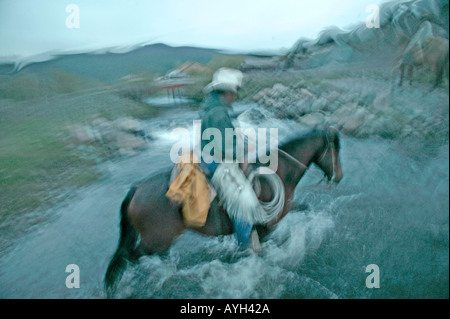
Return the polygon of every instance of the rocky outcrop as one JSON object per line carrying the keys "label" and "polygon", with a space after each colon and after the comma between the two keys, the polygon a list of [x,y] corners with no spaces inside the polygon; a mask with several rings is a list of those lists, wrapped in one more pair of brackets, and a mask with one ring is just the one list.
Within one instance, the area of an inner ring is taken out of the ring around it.
{"label": "rocky outcrop", "polygon": [[[319,128],[332,125],[348,136],[360,137],[379,136],[386,138],[404,137],[413,134],[428,135],[433,128],[441,124],[434,123],[432,119],[418,119],[423,112],[416,113],[410,106],[410,101],[406,100],[403,110],[400,105],[393,105],[394,93],[388,90],[378,92],[374,89],[356,93],[350,90],[344,92],[333,90],[324,90],[320,95],[312,92],[301,83],[291,87],[279,83],[270,88],[266,88],[254,95],[253,100],[274,118],[289,119],[294,119],[305,126],[313,128]],[[264,117],[270,116],[265,113]]]}
{"label": "rocky outcrop", "polygon": [[294,90],[279,83],[270,88],[267,88],[256,94],[253,98],[255,102],[268,108],[279,118],[295,118],[311,112],[312,104],[316,101],[317,97],[311,92],[304,88],[298,90]]}
{"label": "rocky outcrop", "polygon": [[271,71],[275,70],[280,69],[284,67],[284,63],[280,57],[274,56],[276,57],[260,58],[248,58],[241,64],[239,68],[243,71],[245,72],[252,71]]}
{"label": "rocky outcrop", "polygon": [[125,117],[112,121],[102,118],[97,118],[89,124],[76,124],[68,126],[67,130],[69,134],[68,140],[71,144],[78,145],[92,145],[104,147],[113,154],[118,155],[132,155],[139,151],[147,147],[147,140],[149,137],[146,133],[144,128],[141,122],[135,119],[129,117]]}
{"label": "rocky outcrop", "polygon": [[251,108],[241,113],[237,118],[240,121],[253,123],[258,124],[272,117],[272,114],[268,111],[260,108],[254,107]]}

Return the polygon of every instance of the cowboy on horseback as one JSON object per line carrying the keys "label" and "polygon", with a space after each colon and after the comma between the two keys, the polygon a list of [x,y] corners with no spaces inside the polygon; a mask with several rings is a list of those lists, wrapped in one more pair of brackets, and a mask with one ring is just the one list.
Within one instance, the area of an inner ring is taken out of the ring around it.
{"label": "cowboy on horseback", "polygon": [[[297,185],[312,164],[317,165],[325,174],[329,181],[339,183],[343,176],[339,157],[340,141],[338,132],[328,130],[326,131],[313,131],[305,135],[296,137],[283,143],[278,150],[279,164],[275,173],[258,176],[259,182],[263,183],[258,191],[262,200],[259,205],[253,205],[254,199],[258,200],[253,189],[248,187],[248,179],[239,180],[241,176],[235,165],[217,160],[212,181],[219,195],[211,206],[207,219],[201,227],[186,225],[180,210],[166,194],[170,190],[169,181],[173,172],[172,168],[157,172],[133,185],[122,202],[120,210],[120,236],[117,248],[109,263],[104,279],[107,295],[112,296],[118,282],[127,266],[127,261],[137,262],[140,256],[166,252],[171,246],[174,240],[188,229],[210,236],[230,235],[237,232],[249,242],[252,232],[248,230],[257,227],[260,237],[270,233],[292,208],[292,199]],[[241,216],[245,206],[251,210],[251,214]],[[265,215],[254,207],[264,206]],[[242,233],[239,226],[242,220],[245,227]],[[224,198],[221,207],[218,198]],[[255,169],[249,174],[249,180],[253,180],[251,176]],[[203,172],[194,176],[204,177]],[[207,111],[201,115],[207,119]],[[187,169],[187,174],[196,171]],[[281,190],[278,194],[273,190]],[[239,204],[236,209],[235,201]],[[239,201],[245,199],[244,204]],[[209,110],[214,114],[215,110]]]}
{"label": "cowboy on horseback", "polygon": [[[212,82],[204,88],[205,97],[203,101],[201,114],[202,152],[202,162],[201,166],[222,198],[223,205],[232,220],[237,240],[242,247],[250,247],[256,251],[261,250],[258,235],[254,227],[254,221],[251,215],[253,208],[245,205],[249,197],[254,200],[249,202],[254,206],[259,205],[251,185],[240,168],[238,163],[243,161],[236,152],[236,145],[240,136],[236,136],[232,142],[226,140],[226,130],[235,130],[229,112],[238,95],[238,91],[241,87],[243,76],[240,71],[228,68],[221,68],[214,73]],[[212,130],[219,131],[222,141],[218,154],[210,154],[205,148],[209,141],[203,138]]]}

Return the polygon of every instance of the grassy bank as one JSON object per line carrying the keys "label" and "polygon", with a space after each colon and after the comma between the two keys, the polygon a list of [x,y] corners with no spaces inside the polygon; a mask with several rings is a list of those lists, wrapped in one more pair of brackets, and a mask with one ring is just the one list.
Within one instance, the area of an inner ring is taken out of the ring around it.
{"label": "grassy bank", "polygon": [[0,133],[2,137],[0,141],[0,203],[0,230],[4,242],[12,234],[25,230],[31,223],[27,222],[27,213],[41,207],[45,208],[67,195],[72,188],[89,184],[99,178],[101,174],[95,165],[109,156],[100,149],[87,152],[66,143],[68,125],[75,123],[88,123],[95,117],[100,116],[111,120],[125,116],[140,118],[146,118],[156,115],[156,110],[148,105],[124,98],[111,90],[99,85],[90,89],[73,92],[29,99],[0,99]]}

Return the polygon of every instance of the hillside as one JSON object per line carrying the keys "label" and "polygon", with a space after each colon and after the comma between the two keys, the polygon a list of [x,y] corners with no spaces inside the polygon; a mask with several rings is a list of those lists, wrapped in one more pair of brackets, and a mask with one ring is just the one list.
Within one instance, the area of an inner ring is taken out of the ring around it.
{"label": "hillside", "polygon": [[171,69],[187,61],[206,63],[212,59],[215,50],[190,47],[173,47],[162,44],[152,44],[136,49],[126,53],[86,53],[80,54],[58,55],[53,59],[43,62],[26,64],[26,61],[15,66],[11,64],[6,64],[0,65],[0,70],[4,76],[19,74],[24,71],[44,76],[49,74],[53,70],[60,70],[82,78],[87,78],[106,83],[112,83],[129,74],[147,74],[160,75],[164,74]]}
{"label": "hillside", "polygon": [[337,64],[352,62],[366,62],[375,65],[382,65],[393,62],[414,41],[421,44],[427,37],[434,36],[449,39],[449,0],[414,0],[412,1],[391,1],[380,6],[379,27],[369,28],[365,22],[353,26],[345,30],[333,26],[325,28],[316,39],[301,38],[295,43],[286,57],[287,67],[301,69],[318,67],[332,63]]}

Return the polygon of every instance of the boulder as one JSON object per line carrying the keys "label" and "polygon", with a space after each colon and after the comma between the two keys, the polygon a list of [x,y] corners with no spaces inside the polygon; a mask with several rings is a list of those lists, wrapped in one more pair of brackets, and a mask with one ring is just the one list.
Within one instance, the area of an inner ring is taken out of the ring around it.
{"label": "boulder", "polygon": [[368,135],[369,129],[365,126],[371,124],[367,122],[374,120],[374,115],[368,112],[364,107],[360,107],[355,103],[347,103],[334,112],[329,118],[328,123],[332,125],[335,125],[341,129],[343,133],[350,135],[357,136],[361,136],[359,129],[364,127],[364,133],[361,135]]}
{"label": "boulder", "polygon": [[120,130],[127,132],[136,134],[141,135],[144,130],[143,126],[140,121],[137,120],[132,118],[126,117],[124,118],[120,118],[114,121],[113,124],[114,125]]}
{"label": "boulder", "polygon": [[265,88],[253,96],[253,100],[258,103],[262,103],[262,100],[271,94],[272,90],[271,88]]}
{"label": "boulder", "polygon": [[138,120],[127,117],[118,119],[113,122],[102,118],[97,118],[92,121],[91,125],[72,125],[68,127],[71,138],[75,144],[79,145],[96,144],[104,147],[113,153],[117,152],[122,155],[129,155],[133,154],[138,150],[145,148],[147,144],[143,126]]}
{"label": "boulder", "polygon": [[295,113],[301,116],[310,112],[311,110],[311,106],[313,101],[307,98],[304,99],[300,99],[297,101],[292,105],[293,110],[293,112],[295,108]]}
{"label": "boulder", "polygon": [[357,104],[355,103],[348,103],[338,108],[332,115],[330,119],[331,123],[339,126],[343,126],[348,119],[358,108]]}
{"label": "boulder", "polygon": [[79,125],[75,124],[77,125],[71,125],[66,128],[68,129],[70,136],[71,140],[76,144],[90,144],[94,143],[97,139],[97,135],[95,131],[89,126],[85,125]]}
{"label": "boulder", "polygon": [[368,112],[362,108],[359,108],[346,119],[342,127],[342,132],[346,134],[354,135],[356,134],[358,129],[363,125],[368,118]]}
{"label": "boulder", "polygon": [[334,103],[341,95],[339,92],[332,90],[334,91],[324,92],[322,96],[326,98],[330,103]]}
{"label": "boulder", "polygon": [[327,109],[331,112],[333,112],[337,110],[342,104],[341,99],[340,101],[341,94],[338,92],[333,90],[333,91],[328,92],[324,92],[321,96],[327,100]]}
{"label": "boulder", "polygon": [[299,94],[300,92],[300,96],[304,98],[316,99],[317,98],[316,95],[305,88],[301,88]]}
{"label": "boulder", "polygon": [[277,83],[271,88],[266,88],[258,92],[253,98],[254,101],[258,103],[263,104],[267,106],[272,106],[272,105],[271,101],[275,100],[279,100],[284,98],[290,94],[291,89],[283,85],[284,84]]}
{"label": "boulder", "polygon": [[93,121],[91,126],[97,133],[97,137],[98,142],[109,143],[107,142],[115,141],[116,137],[117,129],[113,124],[112,122],[107,120],[103,118],[98,118]]}
{"label": "boulder", "polygon": [[98,117],[94,119],[91,124],[92,124],[93,127],[97,128],[105,126],[109,126],[112,125],[111,121],[108,120],[104,118]]}
{"label": "boulder", "polygon": [[305,125],[309,127],[316,127],[323,123],[325,118],[325,116],[323,113],[315,112],[316,113],[311,113],[303,116],[299,119],[300,123]]}
{"label": "boulder", "polygon": [[118,132],[116,141],[116,145],[118,150],[121,155],[132,155],[138,150],[144,149],[147,145],[147,144],[144,139],[138,137],[131,133],[123,132]]}
{"label": "boulder", "polygon": [[240,114],[237,118],[240,121],[251,123],[259,123],[267,119],[269,115],[267,111],[264,111],[260,109],[254,108],[250,108],[252,109],[247,110]]}
{"label": "boulder", "polygon": [[384,92],[386,93],[381,93],[377,95],[373,102],[373,108],[378,111],[383,111],[391,107],[392,100],[392,96],[390,96],[390,93],[388,93]]}
{"label": "boulder", "polygon": [[278,83],[272,87],[271,94],[271,96],[274,98],[278,98],[283,97],[290,93],[290,89],[282,84]]}
{"label": "boulder", "polygon": [[311,106],[311,112],[326,111],[328,111],[328,103],[329,103],[327,99],[323,97],[320,97],[314,101]]}

